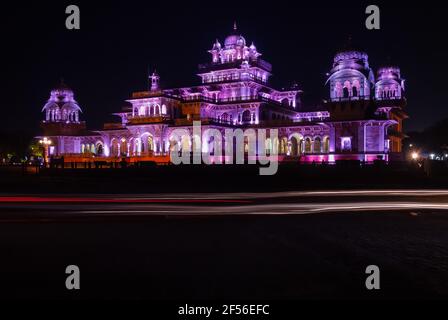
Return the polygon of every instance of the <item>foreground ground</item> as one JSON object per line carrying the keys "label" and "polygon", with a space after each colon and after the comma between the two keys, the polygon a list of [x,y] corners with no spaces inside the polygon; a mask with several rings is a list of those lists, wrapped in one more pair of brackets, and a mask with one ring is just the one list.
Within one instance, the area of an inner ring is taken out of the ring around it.
{"label": "foreground ground", "polygon": [[[37,195],[24,197],[10,194],[1,196],[0,213],[0,251],[2,255],[0,267],[0,297],[5,298],[66,298],[175,299],[179,300],[210,299],[286,299],[309,298],[448,298],[448,191],[390,191],[362,192],[358,191],[332,193],[232,194],[205,194],[168,196],[158,195],[147,196],[135,195],[115,196],[93,195],[76,197]],[[65,266],[76,264],[81,268],[81,290],[75,293],[65,290]],[[373,292],[365,289],[365,268],[369,265],[379,265],[381,272],[381,290]]]}

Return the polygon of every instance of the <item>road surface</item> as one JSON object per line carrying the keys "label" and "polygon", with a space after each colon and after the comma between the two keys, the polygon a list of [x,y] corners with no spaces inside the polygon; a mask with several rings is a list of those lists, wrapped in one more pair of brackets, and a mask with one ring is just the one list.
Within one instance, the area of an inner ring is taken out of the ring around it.
{"label": "road surface", "polygon": [[[351,298],[371,299],[384,298],[448,298],[448,190],[398,190],[348,191],[294,192],[239,194],[69,195],[32,195],[4,194],[0,196],[0,298],[19,299],[23,298],[92,299],[176,299],[182,301],[200,299],[224,299],[228,301],[268,299]],[[80,266],[82,288],[78,293],[65,290],[65,268],[72,264]],[[365,270],[368,265],[378,265],[381,271],[381,290],[374,292],[365,289]]]}

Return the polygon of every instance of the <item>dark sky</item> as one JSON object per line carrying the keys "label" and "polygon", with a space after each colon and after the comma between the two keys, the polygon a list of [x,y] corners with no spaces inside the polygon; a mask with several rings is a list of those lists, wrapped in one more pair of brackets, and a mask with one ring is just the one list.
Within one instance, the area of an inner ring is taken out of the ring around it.
{"label": "dark sky", "polygon": [[[222,42],[231,31],[234,19],[238,22],[239,29],[249,43],[253,40],[264,58],[273,64],[273,84],[279,88],[296,80],[303,90],[307,101],[317,101],[328,96],[324,74],[330,70],[334,53],[343,46],[350,33],[356,43],[369,54],[370,64],[375,69],[390,60],[401,67],[402,75],[406,79],[409,119],[406,124],[406,130],[420,129],[448,116],[445,82],[447,67],[446,31],[444,9],[439,2],[420,3],[389,1],[384,4],[376,1],[381,10],[381,31],[370,31],[365,28],[365,9],[369,2],[357,1],[273,1],[269,4],[255,1],[213,1],[203,2],[139,1],[59,1],[55,4],[40,0],[28,4],[18,1],[7,6],[2,3],[1,18],[2,51],[7,54],[2,58],[2,100],[3,130],[24,129],[37,132],[38,123],[42,118],[41,109],[48,97],[51,89],[62,77],[73,90],[84,112],[83,117],[91,128],[99,128],[112,112],[119,111],[132,91],[144,90],[147,85],[148,68],[157,68],[164,86],[186,86],[198,83],[197,64],[210,61],[208,51],[217,37]],[[70,31],[65,28],[65,7],[70,4],[77,4],[81,11],[81,31]]]}

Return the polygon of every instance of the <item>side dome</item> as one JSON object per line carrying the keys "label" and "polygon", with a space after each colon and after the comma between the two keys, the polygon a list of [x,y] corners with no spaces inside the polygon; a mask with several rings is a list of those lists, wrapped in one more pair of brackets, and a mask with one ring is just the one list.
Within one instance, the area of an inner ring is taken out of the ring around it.
{"label": "side dome", "polygon": [[47,122],[57,122],[61,121],[68,122],[79,122],[79,113],[83,112],[74,97],[74,92],[67,86],[62,82],[60,84],[51,90],[50,97],[42,109],[42,112],[45,112],[46,116],[45,118]]}

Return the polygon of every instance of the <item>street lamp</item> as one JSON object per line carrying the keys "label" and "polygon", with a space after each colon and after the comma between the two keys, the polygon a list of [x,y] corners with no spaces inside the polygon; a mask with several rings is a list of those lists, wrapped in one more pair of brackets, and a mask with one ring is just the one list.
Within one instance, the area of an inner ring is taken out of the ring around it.
{"label": "street lamp", "polygon": [[49,153],[49,147],[52,143],[53,142],[45,137],[41,140],[39,140],[39,143],[43,146],[44,154],[44,167],[48,166],[47,165]]}
{"label": "street lamp", "polygon": [[411,156],[413,160],[417,160],[419,158],[419,154],[417,152],[413,152],[411,155]]}

